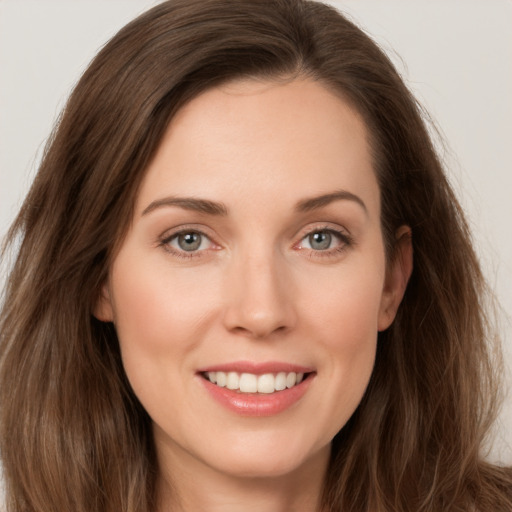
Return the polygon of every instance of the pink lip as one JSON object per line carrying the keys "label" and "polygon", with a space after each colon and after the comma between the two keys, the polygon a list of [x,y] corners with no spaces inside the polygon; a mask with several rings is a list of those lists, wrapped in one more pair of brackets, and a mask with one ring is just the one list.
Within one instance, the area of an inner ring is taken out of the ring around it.
{"label": "pink lip", "polygon": [[256,417],[271,416],[281,413],[299,401],[307,391],[314,378],[314,374],[309,376],[300,383],[291,388],[269,394],[257,393],[244,393],[215,385],[202,375],[207,372],[221,371],[225,372],[234,371],[240,373],[251,373],[259,375],[266,373],[292,372],[301,373],[314,373],[311,368],[291,364],[274,362],[262,363],[237,362],[227,364],[211,366],[198,371],[198,378],[210,396],[227,409],[239,415]]}
{"label": "pink lip", "polygon": [[258,363],[247,361],[236,361],[236,362],[214,365],[198,369],[198,373],[214,372],[218,371],[225,372],[250,373],[260,375],[267,373],[291,372],[300,373],[310,373],[314,371],[314,368],[297,365],[289,363],[273,361]]}

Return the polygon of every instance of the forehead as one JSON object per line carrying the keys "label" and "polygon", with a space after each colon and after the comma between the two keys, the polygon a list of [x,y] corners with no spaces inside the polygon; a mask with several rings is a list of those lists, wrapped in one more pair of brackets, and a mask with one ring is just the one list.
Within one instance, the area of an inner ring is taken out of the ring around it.
{"label": "forehead", "polygon": [[279,190],[282,200],[323,193],[342,188],[358,194],[365,193],[369,201],[378,201],[378,187],[374,174],[366,127],[360,115],[347,103],[320,83],[309,79],[282,82],[248,79],[228,83],[204,92],[184,106],[173,118],[164,136],[156,155],[148,169],[139,194],[137,209],[141,209],[158,194],[197,196],[218,199],[227,194],[233,197],[261,197],[263,207],[265,197],[274,200],[269,192]]}

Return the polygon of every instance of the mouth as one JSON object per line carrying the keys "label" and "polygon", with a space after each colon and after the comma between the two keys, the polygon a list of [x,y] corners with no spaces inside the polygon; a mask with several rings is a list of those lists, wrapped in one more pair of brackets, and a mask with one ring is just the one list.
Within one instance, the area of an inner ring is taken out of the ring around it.
{"label": "mouth", "polygon": [[221,405],[237,415],[257,417],[277,415],[299,403],[311,387],[317,373],[313,368],[279,362],[256,363],[246,362],[236,362],[202,369],[197,372],[198,377],[208,395]]}
{"label": "mouth", "polygon": [[258,374],[245,372],[226,371],[210,371],[201,373],[202,377],[219,388],[224,388],[242,394],[266,394],[268,395],[284,391],[295,387],[305,380],[311,377],[314,372],[283,372]]}

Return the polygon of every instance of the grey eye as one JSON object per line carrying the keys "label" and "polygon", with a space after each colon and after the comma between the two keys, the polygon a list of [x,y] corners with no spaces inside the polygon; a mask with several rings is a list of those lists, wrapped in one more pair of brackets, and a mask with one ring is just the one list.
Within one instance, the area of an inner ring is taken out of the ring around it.
{"label": "grey eye", "polygon": [[330,232],[326,231],[317,231],[308,235],[308,241],[311,249],[322,251],[320,250],[326,250],[330,248],[332,241],[332,236]]}
{"label": "grey eye", "polygon": [[176,239],[177,244],[179,248],[183,250],[188,252],[195,251],[199,249],[202,243],[202,234],[195,232],[189,232],[183,233],[178,235]]}

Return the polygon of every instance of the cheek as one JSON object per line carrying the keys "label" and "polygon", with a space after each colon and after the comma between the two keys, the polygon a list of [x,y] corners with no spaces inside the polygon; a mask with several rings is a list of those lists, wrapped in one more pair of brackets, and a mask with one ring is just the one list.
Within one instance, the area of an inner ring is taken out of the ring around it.
{"label": "cheek", "polygon": [[368,342],[372,343],[377,333],[377,325],[380,297],[378,290],[371,287],[364,288],[363,283],[359,282],[357,287],[340,292],[325,307],[330,309],[332,319],[328,326],[330,336],[328,341],[334,350],[336,349],[359,352]]}
{"label": "cheek", "polygon": [[[156,272],[154,265],[131,265],[130,261],[119,258],[112,275],[113,287],[115,291],[114,302],[115,321],[122,348],[126,352],[137,349],[157,356],[159,352],[168,354],[175,344],[177,349],[193,343],[196,333],[204,327],[208,317],[208,312],[214,305],[213,295],[209,291],[204,279],[199,279],[198,272],[180,273],[166,272],[165,267]],[[173,344],[173,340],[180,340]]]}
{"label": "cheek", "polygon": [[377,343],[377,324],[383,281],[383,263],[378,264],[361,266],[359,271],[357,267],[340,271],[338,275],[326,280],[323,292],[319,292],[321,282],[317,281],[316,293],[310,295],[308,302],[309,308],[304,308],[310,338],[316,339],[324,358],[323,372],[318,377],[326,396],[324,409],[318,411],[320,421],[326,426],[327,438],[331,439],[346,423],[358,406],[364,394],[373,370]]}
{"label": "cheek", "polygon": [[335,351],[342,350],[358,352],[367,342],[374,343],[378,329],[378,320],[383,287],[384,263],[379,261],[367,265],[362,261],[355,265],[349,265],[320,278],[317,274],[314,281],[304,283],[304,290],[315,290],[304,294],[305,300],[303,311],[322,334],[322,340]]}
{"label": "cheek", "polygon": [[353,390],[356,396],[362,394],[362,388],[366,386],[373,367],[376,347],[377,333],[377,321],[380,296],[377,289],[372,286],[365,287],[360,280],[355,288],[341,288],[337,294],[333,293],[328,302],[324,304],[325,318],[320,327],[322,334],[321,341],[325,350],[332,357],[330,366],[332,382],[345,389]]}
{"label": "cheek", "polygon": [[178,389],[182,391],[189,381],[186,377],[193,371],[189,357],[201,343],[206,332],[211,328],[212,310],[216,305],[216,294],[204,283],[212,280],[195,270],[176,273],[170,266],[158,264],[153,260],[137,258],[135,253],[125,255],[120,253],[111,274],[111,283],[114,317],[124,369],[133,390],[151,417],[158,418],[164,409],[171,418],[175,414],[184,414],[190,404],[180,399],[181,393],[174,393],[173,400],[169,400],[170,389]]}

